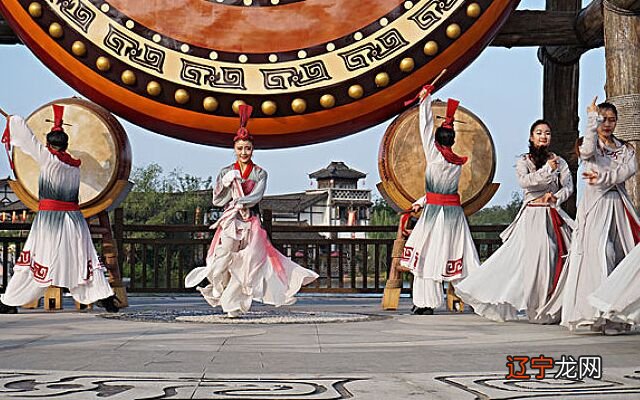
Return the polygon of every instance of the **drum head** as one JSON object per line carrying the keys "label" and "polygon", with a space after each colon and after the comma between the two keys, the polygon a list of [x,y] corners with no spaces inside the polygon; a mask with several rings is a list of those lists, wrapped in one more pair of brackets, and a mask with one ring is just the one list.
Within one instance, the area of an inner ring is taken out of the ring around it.
{"label": "drum head", "polygon": [[[53,111],[51,104],[64,105],[64,129],[70,138],[68,151],[73,157],[81,160],[81,180],[79,198],[81,208],[97,203],[108,193],[112,192],[116,180],[127,179],[130,171],[131,159],[129,144],[123,129],[119,122],[104,109],[86,100],[73,98],[54,101],[39,108],[27,118],[27,124],[41,143],[46,144],[46,134],[52,129]],[[36,161],[18,148],[14,148],[15,177],[30,196],[38,200],[38,180],[40,167]]]}
{"label": "drum head", "polygon": [[[385,133],[380,149],[379,170],[385,195],[398,209],[407,209],[417,199],[425,194],[425,175],[426,163],[418,125],[418,107],[414,107],[402,114],[391,124]],[[495,171],[495,148],[488,129],[479,118],[464,107],[459,107],[455,116],[457,123],[455,123],[456,139],[453,149],[456,154],[469,157],[462,169],[459,190],[463,207],[473,202],[493,180]],[[447,103],[437,100],[432,104],[437,127],[443,121],[437,116],[445,116]]]}

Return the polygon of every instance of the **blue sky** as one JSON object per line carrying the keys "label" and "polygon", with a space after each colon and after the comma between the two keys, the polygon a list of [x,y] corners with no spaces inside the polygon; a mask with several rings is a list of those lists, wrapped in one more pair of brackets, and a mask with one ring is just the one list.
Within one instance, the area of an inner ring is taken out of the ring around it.
{"label": "blue sky", "polygon": [[[536,56],[537,47],[507,49],[489,47],[468,68],[434,96],[445,99],[450,96],[460,99],[463,106],[471,110],[482,119],[492,134],[497,152],[497,165],[495,181],[502,184],[491,204],[504,204],[510,200],[512,192],[519,190],[513,168],[516,156],[526,151],[529,125],[542,116],[542,67]],[[343,161],[348,165],[367,174],[364,187],[371,188],[376,195],[375,184],[379,181],[377,158],[381,138],[390,121],[348,137],[325,143],[286,149],[255,151],[254,160],[269,172],[268,194],[302,191],[311,187],[308,174],[327,165],[332,161]],[[0,46],[0,107],[14,114],[28,115],[43,104],[55,99],[80,95],[47,69],[23,46]],[[205,177],[216,174],[219,169],[234,160],[232,150],[193,144],[162,136],[138,127],[120,119],[127,132],[132,146],[134,165],[141,166],[156,162],[167,172],[177,168],[188,174]],[[604,100],[605,64],[603,48],[586,52],[581,61],[579,103],[581,127],[586,119],[586,107],[595,95]],[[544,7],[544,0],[521,2],[520,9],[539,9]],[[11,174],[6,157],[0,157],[0,177]]]}

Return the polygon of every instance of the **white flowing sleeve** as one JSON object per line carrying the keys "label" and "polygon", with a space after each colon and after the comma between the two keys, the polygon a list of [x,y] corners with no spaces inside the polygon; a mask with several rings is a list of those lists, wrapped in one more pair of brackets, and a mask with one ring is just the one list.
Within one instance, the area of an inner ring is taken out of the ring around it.
{"label": "white flowing sleeve", "polygon": [[597,147],[598,138],[597,134],[598,118],[598,112],[589,112],[588,117],[587,130],[583,138],[582,144],[579,147],[580,159],[587,160],[595,156],[596,151]]}
{"label": "white flowing sleeve", "polygon": [[611,163],[611,168],[604,171],[599,171],[599,175],[595,185],[606,187],[623,183],[628,179],[635,175],[637,168],[635,155],[635,151],[631,146],[625,145],[625,147],[622,158],[622,162],[618,163]]}
{"label": "white flowing sleeve", "polygon": [[48,156],[50,154],[46,148],[35,136],[22,117],[18,116],[10,116],[10,127],[9,125],[11,145],[17,147],[40,163],[42,163]]}
{"label": "white flowing sleeve", "polygon": [[227,205],[232,199],[232,191],[231,186],[224,186],[222,180],[223,177],[229,169],[227,168],[223,168],[218,175],[216,181],[215,185],[213,189],[213,193],[212,204],[217,207],[223,207]]}
{"label": "white flowing sleeve", "polygon": [[572,195],[574,190],[574,186],[572,176],[567,163],[563,158],[559,158],[558,167],[559,172],[560,170],[560,178],[559,183],[560,189],[553,195],[557,198],[556,206],[559,206],[563,203]]}
{"label": "white flowing sleeve", "polygon": [[434,121],[433,113],[431,104],[432,104],[431,96],[427,95],[419,104],[419,124],[420,132],[423,148],[427,163],[434,161],[439,157],[442,158],[442,156],[435,146]]}
{"label": "white flowing sleeve", "polygon": [[250,194],[242,197],[237,200],[237,204],[239,204],[246,208],[251,208],[258,204],[262,199],[266,190],[267,178],[267,173],[265,170],[261,170],[258,180],[255,186]]}
{"label": "white flowing sleeve", "polygon": [[523,156],[516,161],[516,173],[519,185],[526,190],[541,190],[548,186],[553,182],[554,176],[554,172],[548,164],[546,164],[541,168],[534,172],[530,172],[527,166],[527,162]]}

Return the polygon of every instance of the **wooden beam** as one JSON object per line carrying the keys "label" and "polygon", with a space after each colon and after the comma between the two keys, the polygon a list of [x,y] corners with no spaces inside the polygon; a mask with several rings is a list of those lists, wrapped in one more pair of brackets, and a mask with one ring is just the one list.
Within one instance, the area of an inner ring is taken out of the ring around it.
{"label": "wooden beam", "polygon": [[576,12],[552,11],[517,10],[512,14],[491,44],[493,46],[510,47],[533,46],[553,46],[560,45],[579,46],[583,45],[575,28]]}

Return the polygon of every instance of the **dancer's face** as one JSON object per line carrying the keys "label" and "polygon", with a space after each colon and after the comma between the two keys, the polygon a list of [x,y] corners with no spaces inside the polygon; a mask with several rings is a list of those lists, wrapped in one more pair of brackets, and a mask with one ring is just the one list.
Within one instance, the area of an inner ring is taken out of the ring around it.
{"label": "dancer's face", "polygon": [[253,146],[252,142],[245,140],[239,140],[234,143],[234,149],[236,156],[237,160],[241,163],[246,164],[251,160],[253,152]]}
{"label": "dancer's face", "polygon": [[602,109],[599,113],[604,120],[598,126],[597,130],[598,134],[602,137],[609,137],[614,131],[616,127],[617,123],[617,118],[613,110],[609,109]]}
{"label": "dancer's face", "polygon": [[535,126],[532,133],[531,132],[530,139],[535,147],[549,146],[551,143],[551,128],[546,124],[542,123]]}

